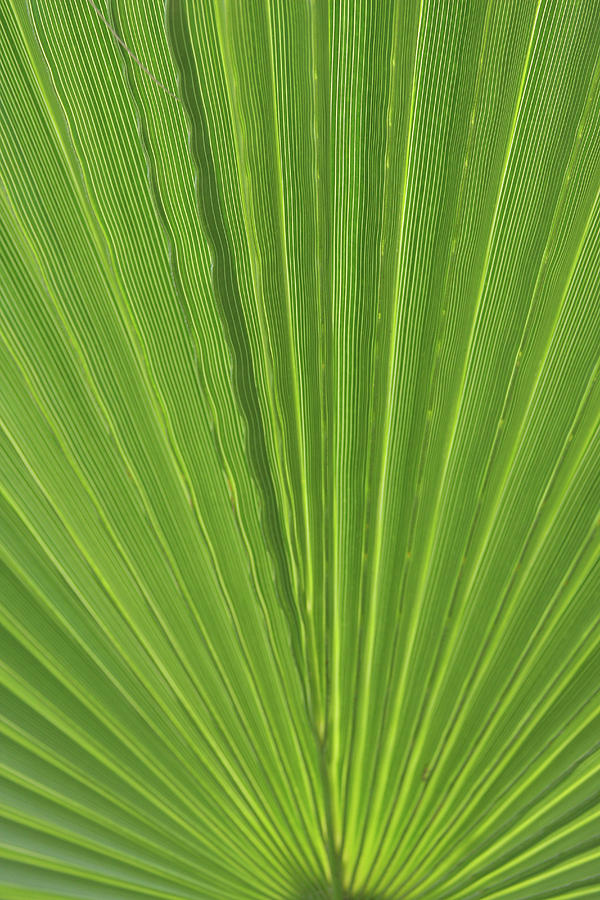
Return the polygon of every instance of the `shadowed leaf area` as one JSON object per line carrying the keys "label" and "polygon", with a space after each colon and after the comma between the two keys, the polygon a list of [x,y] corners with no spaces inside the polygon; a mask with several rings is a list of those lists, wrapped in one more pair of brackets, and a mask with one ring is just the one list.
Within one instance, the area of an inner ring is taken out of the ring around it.
{"label": "shadowed leaf area", "polygon": [[594,900],[600,890],[600,1],[578,0],[0,0],[3,75],[0,79],[0,900]]}

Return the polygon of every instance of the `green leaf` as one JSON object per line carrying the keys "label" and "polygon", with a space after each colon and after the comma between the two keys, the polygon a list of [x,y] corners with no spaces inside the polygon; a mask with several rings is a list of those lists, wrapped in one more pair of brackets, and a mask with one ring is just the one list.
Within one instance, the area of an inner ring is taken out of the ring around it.
{"label": "green leaf", "polygon": [[3,900],[264,900],[441,900],[594,898],[600,890],[600,6],[595,0],[165,0],[0,0],[3,61],[0,95],[0,892]]}

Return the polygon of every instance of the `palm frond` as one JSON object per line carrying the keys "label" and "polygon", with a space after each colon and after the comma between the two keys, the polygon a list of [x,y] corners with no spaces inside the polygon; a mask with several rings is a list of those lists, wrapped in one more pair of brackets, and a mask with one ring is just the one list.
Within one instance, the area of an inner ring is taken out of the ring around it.
{"label": "palm frond", "polygon": [[3,63],[0,96],[0,890],[2,900],[351,900],[527,900],[600,896],[600,6],[596,0],[237,0],[0,0]]}

